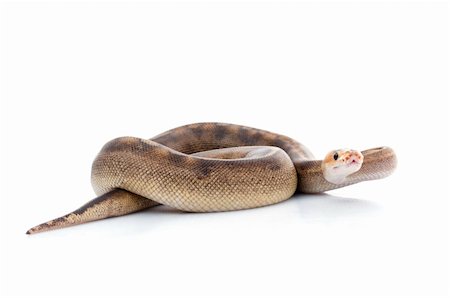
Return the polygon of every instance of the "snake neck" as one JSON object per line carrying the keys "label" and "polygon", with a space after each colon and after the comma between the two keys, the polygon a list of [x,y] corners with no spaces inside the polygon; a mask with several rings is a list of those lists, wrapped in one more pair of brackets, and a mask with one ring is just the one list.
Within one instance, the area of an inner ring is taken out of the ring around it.
{"label": "snake neck", "polygon": [[360,170],[348,176],[339,184],[335,184],[331,183],[324,178],[322,167],[322,160],[300,160],[294,161],[298,175],[298,183],[297,192],[308,193],[320,193],[331,190],[336,189],[364,181],[380,179],[388,176],[393,173],[396,167],[397,161],[396,155],[392,149],[387,147],[380,147],[367,150],[361,152],[365,158]]}

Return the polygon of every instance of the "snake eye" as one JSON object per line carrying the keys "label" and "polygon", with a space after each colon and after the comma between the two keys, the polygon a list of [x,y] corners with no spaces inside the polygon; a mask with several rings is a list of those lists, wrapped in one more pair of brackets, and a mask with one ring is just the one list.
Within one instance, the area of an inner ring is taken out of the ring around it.
{"label": "snake eye", "polygon": [[335,161],[336,160],[337,160],[339,156],[337,152],[336,152],[333,157]]}

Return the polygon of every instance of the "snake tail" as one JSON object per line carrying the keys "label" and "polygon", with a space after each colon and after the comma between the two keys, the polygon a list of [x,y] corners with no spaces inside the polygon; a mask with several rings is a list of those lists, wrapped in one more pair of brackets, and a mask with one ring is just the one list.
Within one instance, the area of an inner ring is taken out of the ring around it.
{"label": "snake tail", "polygon": [[106,218],[120,216],[132,213],[158,205],[158,203],[138,195],[119,189],[115,189],[92,200],[76,210],[66,215],[49,221],[36,226],[28,230],[25,234],[31,234],[58,229],[71,226],[85,223]]}

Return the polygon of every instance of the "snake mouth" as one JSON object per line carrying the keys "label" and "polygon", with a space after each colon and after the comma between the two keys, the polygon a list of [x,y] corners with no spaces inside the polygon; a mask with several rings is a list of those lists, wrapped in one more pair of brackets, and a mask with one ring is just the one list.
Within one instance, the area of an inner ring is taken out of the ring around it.
{"label": "snake mouth", "polygon": [[358,165],[362,164],[362,162],[357,160],[353,160],[336,166],[331,167],[334,169],[338,169],[345,166],[345,167],[349,167]]}
{"label": "snake mouth", "polygon": [[361,164],[362,163],[356,160],[353,160],[349,162],[345,165],[348,167],[349,167]]}

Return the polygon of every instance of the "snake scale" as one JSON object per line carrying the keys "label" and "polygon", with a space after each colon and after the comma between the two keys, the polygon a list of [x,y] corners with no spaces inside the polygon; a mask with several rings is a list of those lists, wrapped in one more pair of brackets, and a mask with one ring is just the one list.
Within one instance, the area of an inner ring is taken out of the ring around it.
{"label": "snake scale", "polygon": [[79,224],[105,218],[119,216],[135,212],[161,204],[189,212],[206,212],[240,210],[274,204],[288,199],[295,193],[319,193],[364,181],[383,178],[391,174],[395,169],[397,160],[394,151],[388,147],[382,147],[361,151],[344,149],[334,150],[327,154],[323,160],[317,160],[306,147],[293,139],[286,136],[259,129],[234,124],[216,123],[197,123],[178,127],[163,133],[149,140],[132,137],[119,137],[105,144],[93,162],[91,176],[92,185],[98,197],[76,210],[66,215],[39,225],[28,230],[26,234],[31,234]]}

